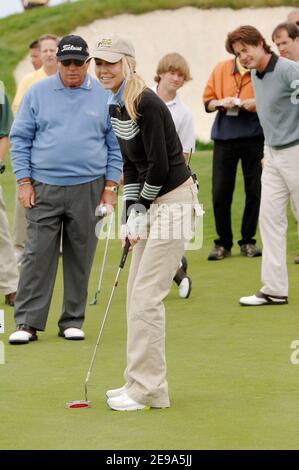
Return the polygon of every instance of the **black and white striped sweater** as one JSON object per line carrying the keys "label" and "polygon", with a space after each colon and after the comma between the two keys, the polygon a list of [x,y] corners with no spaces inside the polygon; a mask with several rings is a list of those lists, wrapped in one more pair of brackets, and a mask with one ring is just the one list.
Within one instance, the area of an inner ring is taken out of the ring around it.
{"label": "black and white striped sweater", "polygon": [[123,159],[124,185],[124,200],[126,204],[126,213],[129,206],[133,203],[141,204],[148,209],[157,196],[163,195],[179,186],[191,176],[190,172],[185,163],[181,143],[177,135],[171,114],[163,101],[151,90],[146,88],[140,97],[137,109],[139,117],[136,124],[130,117],[125,107],[110,103],[109,109],[112,126],[119,143]]}

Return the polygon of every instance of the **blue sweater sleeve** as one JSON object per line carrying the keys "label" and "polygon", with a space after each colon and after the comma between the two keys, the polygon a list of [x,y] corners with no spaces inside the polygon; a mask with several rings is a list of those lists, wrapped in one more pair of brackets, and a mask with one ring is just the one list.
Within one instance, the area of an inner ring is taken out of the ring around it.
{"label": "blue sweater sleeve", "polygon": [[16,178],[19,179],[27,177],[31,177],[31,162],[30,160],[32,143],[36,132],[36,125],[33,108],[31,104],[29,93],[26,93],[23,99],[16,117],[12,126],[9,138],[12,146],[11,153],[13,168]]}
{"label": "blue sweater sleeve", "polygon": [[105,179],[114,181],[118,183],[120,179],[122,171],[122,159],[120,149],[118,143],[111,125],[109,114],[107,112],[107,125],[106,142],[108,153]]}

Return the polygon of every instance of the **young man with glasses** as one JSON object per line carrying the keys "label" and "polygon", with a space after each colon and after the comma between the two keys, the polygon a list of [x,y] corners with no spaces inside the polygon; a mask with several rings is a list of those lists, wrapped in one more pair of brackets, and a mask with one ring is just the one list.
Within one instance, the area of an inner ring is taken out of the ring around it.
{"label": "young man with glasses", "polygon": [[85,62],[89,55],[87,43],[79,36],[62,37],[57,49],[58,73],[33,85],[24,96],[11,131],[12,157],[18,190],[18,199],[26,210],[27,226],[27,238],[15,308],[15,319],[18,330],[9,337],[10,344],[24,344],[37,339],[36,331],[45,329],[49,308],[57,271],[61,231],[63,232],[63,244],[64,296],[61,316],[59,322],[59,335],[70,340],[82,340],[85,336],[81,328],[84,320],[88,281],[97,242],[95,231],[96,222],[95,209],[100,202],[110,208],[116,205],[117,184],[121,175],[122,163],[119,147],[110,123],[107,104],[108,94],[99,83],[87,74],[88,66]]}

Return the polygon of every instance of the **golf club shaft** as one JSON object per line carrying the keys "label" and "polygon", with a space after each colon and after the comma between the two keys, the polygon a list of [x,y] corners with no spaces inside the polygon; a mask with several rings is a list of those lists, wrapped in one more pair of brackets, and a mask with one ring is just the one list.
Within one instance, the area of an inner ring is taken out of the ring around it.
{"label": "golf club shaft", "polygon": [[129,250],[130,246],[130,242],[127,238],[125,244],[117,273],[111,293],[105,313],[103,319],[100,329],[95,348],[92,357],[90,364],[85,381],[85,398],[87,402],[87,386],[95,359],[97,351],[101,338],[102,334],[107,318],[110,307],[114,294],[116,288],[118,284],[118,280],[122,269],[123,269]]}
{"label": "golf club shaft", "polygon": [[113,211],[110,215],[110,217],[107,234],[103,258],[101,268],[98,286],[95,295],[95,302],[96,300],[101,288],[104,270],[106,262],[107,253],[108,251],[108,247],[111,231],[112,226],[113,222],[113,213],[114,215]]}
{"label": "golf club shaft", "polygon": [[192,148],[191,146],[190,152],[188,158],[187,166],[189,167],[190,165],[192,154]]}

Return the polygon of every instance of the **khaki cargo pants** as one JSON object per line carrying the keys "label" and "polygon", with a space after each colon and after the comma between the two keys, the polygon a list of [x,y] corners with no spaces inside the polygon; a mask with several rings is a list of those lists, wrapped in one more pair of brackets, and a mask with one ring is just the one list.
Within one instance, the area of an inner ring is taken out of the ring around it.
{"label": "khaki cargo pants", "polygon": [[194,208],[198,203],[196,185],[182,186],[156,199],[150,210],[151,219],[148,228],[148,237],[139,241],[133,249],[127,289],[127,367],[124,374],[127,388],[127,392],[130,397],[140,403],[153,407],[166,407],[170,405],[166,375],[165,342],[165,309],[163,301],[170,291],[171,285],[185,248],[185,244],[192,236],[195,215]]}

